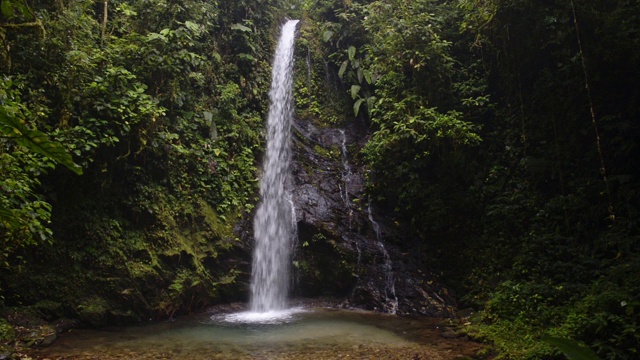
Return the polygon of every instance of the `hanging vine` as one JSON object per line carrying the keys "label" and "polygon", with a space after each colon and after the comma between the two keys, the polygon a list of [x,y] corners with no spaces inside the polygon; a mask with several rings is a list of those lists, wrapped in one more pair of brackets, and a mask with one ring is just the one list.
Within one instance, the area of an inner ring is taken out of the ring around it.
{"label": "hanging vine", "polygon": [[596,140],[596,144],[600,162],[600,173],[605,184],[605,190],[607,195],[609,218],[612,222],[616,222],[615,213],[608,178],[601,142],[600,132],[596,118],[589,79],[587,67],[582,45],[579,26],[577,18],[577,13],[574,0],[571,0],[571,3],[573,15],[573,20],[576,32],[576,38],[578,46],[585,83],[585,87],[587,94],[591,119],[595,133]]}

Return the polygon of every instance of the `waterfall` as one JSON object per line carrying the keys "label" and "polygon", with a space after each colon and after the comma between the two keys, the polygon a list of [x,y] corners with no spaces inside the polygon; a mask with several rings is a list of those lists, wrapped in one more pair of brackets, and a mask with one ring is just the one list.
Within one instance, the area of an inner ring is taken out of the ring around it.
{"label": "waterfall", "polygon": [[251,311],[262,313],[286,308],[289,285],[290,248],[294,234],[292,214],[293,210],[287,194],[290,181],[290,163],[291,159],[290,142],[290,131],[293,112],[292,97],[294,37],[298,20],[289,20],[283,25],[281,36],[274,56],[270,94],[270,103],[267,126],[267,146],[260,186],[261,201],[254,219],[254,228],[255,244],[252,268],[251,299],[250,304]]}
{"label": "waterfall", "polygon": [[[339,130],[342,138],[341,144],[342,160],[343,169],[342,178],[344,185],[344,196],[341,191],[341,196],[347,208],[351,208],[348,189],[348,185],[349,179],[352,174],[351,169],[348,162],[348,156],[346,144],[346,136],[344,130]],[[350,213],[351,216],[351,210]]]}
{"label": "waterfall", "polygon": [[[347,142],[345,131],[341,129],[339,131],[341,135],[341,146],[343,171],[342,174],[342,181],[344,185],[344,189],[342,189],[342,185],[339,185],[340,194],[343,201],[348,212],[348,232],[351,233],[352,229],[353,210],[350,197],[349,199],[349,182],[352,175],[351,168],[348,161],[348,153],[346,144]],[[357,273],[359,273],[361,260],[361,251],[359,242],[356,236],[355,244],[358,255],[356,266]]]}
{"label": "waterfall", "polygon": [[348,210],[348,228],[351,232],[352,223],[353,211],[351,204],[351,201],[349,197],[349,182],[352,175],[351,168],[348,161],[348,155],[346,143],[346,136],[344,130],[339,130],[342,138],[341,144],[342,160],[343,170],[342,174],[342,178],[344,185],[344,190],[340,185],[341,195],[344,202],[345,206]]}
{"label": "waterfall", "polygon": [[371,208],[371,204],[369,204],[367,209],[368,213],[368,217],[372,225],[372,227],[376,235],[377,244],[384,258],[384,263],[383,267],[385,274],[385,301],[391,304],[387,311],[392,314],[396,314],[398,307],[398,299],[395,290],[395,280],[393,272],[393,265],[390,257],[381,239],[381,233],[379,224],[374,220]]}

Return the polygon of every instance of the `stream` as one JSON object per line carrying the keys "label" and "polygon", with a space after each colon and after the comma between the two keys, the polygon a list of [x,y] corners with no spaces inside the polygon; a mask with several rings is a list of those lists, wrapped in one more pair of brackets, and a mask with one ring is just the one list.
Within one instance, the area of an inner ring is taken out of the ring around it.
{"label": "stream", "polygon": [[99,329],[78,329],[62,334],[50,347],[31,350],[30,356],[35,359],[263,359],[332,359],[345,358],[368,359],[460,359],[474,356],[482,345],[460,338],[446,338],[442,336],[442,319],[402,317],[365,311],[341,310],[322,308],[307,308],[294,312],[274,323],[249,323],[226,321],[230,314],[219,314],[203,313],[184,317],[174,320],[127,327],[115,327]]}

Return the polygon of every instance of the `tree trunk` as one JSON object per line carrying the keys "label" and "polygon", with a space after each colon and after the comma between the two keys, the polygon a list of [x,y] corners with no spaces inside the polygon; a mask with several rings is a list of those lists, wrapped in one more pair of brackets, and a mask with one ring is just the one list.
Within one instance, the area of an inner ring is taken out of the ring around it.
{"label": "tree trunk", "polygon": [[102,39],[104,42],[106,35],[106,28],[108,17],[108,0],[104,0],[104,4],[103,19],[101,32]]}

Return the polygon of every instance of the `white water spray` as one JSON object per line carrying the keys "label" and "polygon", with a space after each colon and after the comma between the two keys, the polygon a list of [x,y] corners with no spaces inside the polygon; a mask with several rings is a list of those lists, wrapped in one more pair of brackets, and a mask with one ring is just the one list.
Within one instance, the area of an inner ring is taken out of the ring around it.
{"label": "white water spray", "polygon": [[374,220],[371,208],[371,203],[368,206],[368,217],[371,223],[377,239],[377,245],[383,255],[384,260],[385,284],[385,296],[386,300],[390,305],[387,309],[388,313],[396,315],[398,306],[398,299],[395,290],[395,280],[393,272],[393,265],[390,257],[381,239],[381,233],[379,224]]}
{"label": "white water spray", "polygon": [[[339,187],[340,193],[345,206],[348,211],[348,229],[350,234],[352,230],[353,209],[349,195],[349,184],[352,175],[351,168],[348,161],[347,138],[344,130],[339,130],[341,137],[341,141],[342,163],[343,167],[342,176],[342,181],[344,185],[344,190],[340,184]],[[355,245],[358,254],[356,268],[358,273],[360,269],[361,257],[361,251],[359,242],[356,236]]]}
{"label": "white water spray", "polygon": [[290,249],[294,233],[292,204],[288,198],[287,188],[290,182],[290,166],[291,156],[290,145],[291,121],[293,113],[292,96],[294,39],[298,20],[289,20],[283,25],[281,35],[274,58],[270,94],[270,104],[267,128],[267,148],[263,166],[263,174],[260,185],[261,203],[257,210],[254,220],[255,249],[253,258],[250,308],[253,313],[277,312],[286,308],[289,287]]}
{"label": "white water spray", "polygon": [[[352,174],[351,169],[348,162],[348,156],[346,142],[346,135],[344,130],[339,130],[342,138],[341,144],[342,160],[343,169],[342,178],[344,185],[344,190],[343,188],[344,194],[341,190],[341,196],[344,202],[346,207],[350,209],[349,188],[349,181]],[[350,211],[350,217],[352,212]]]}

